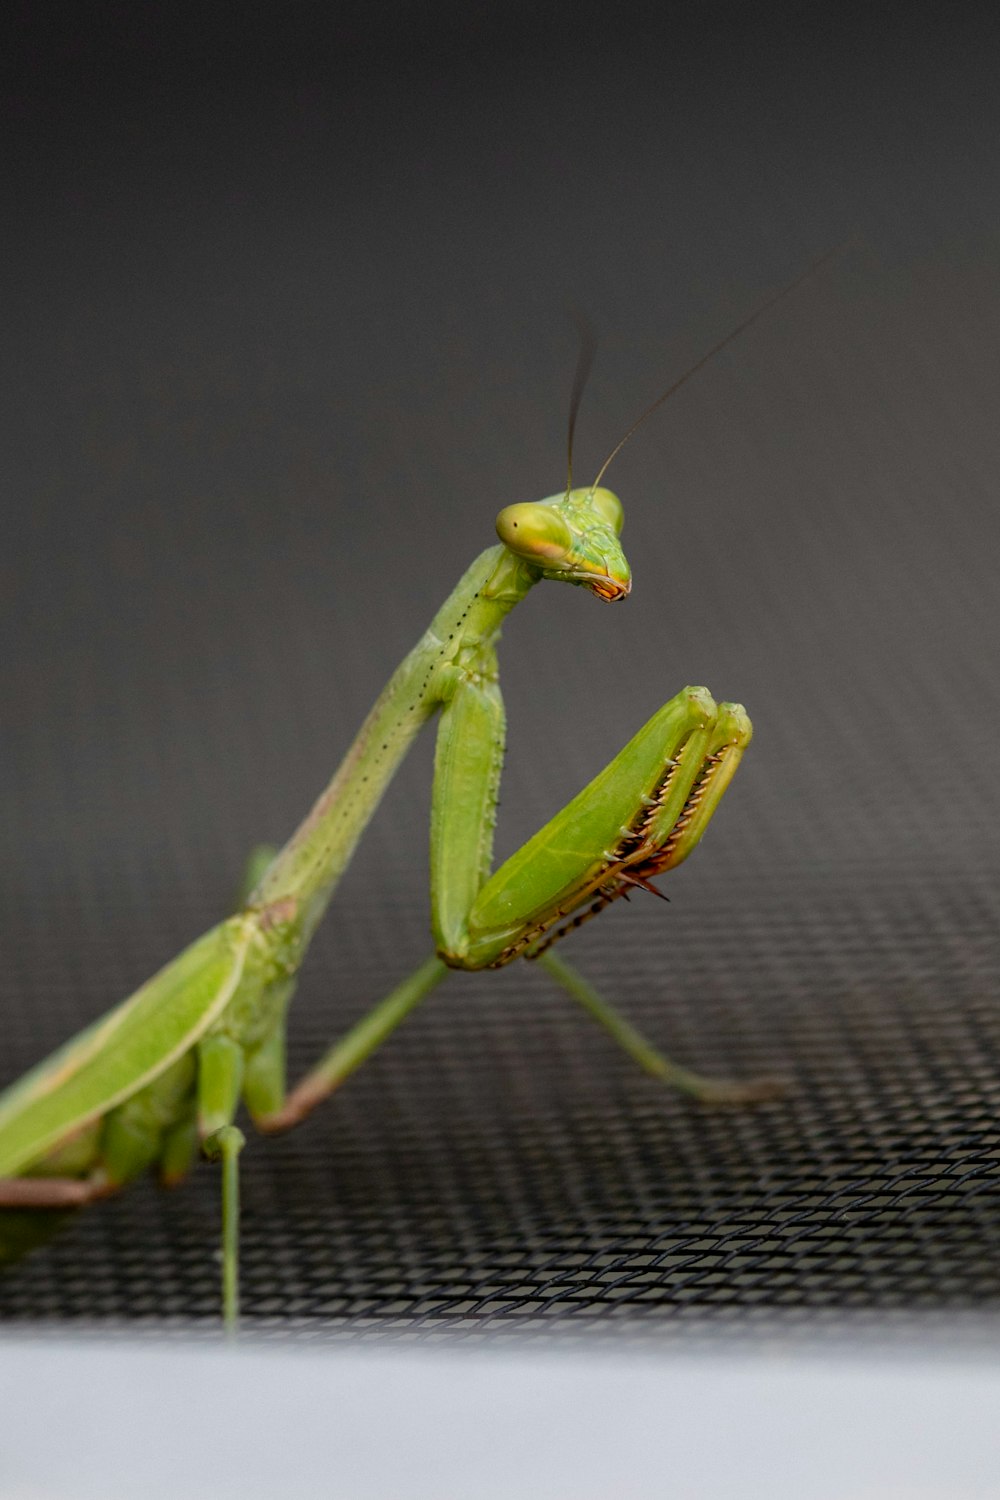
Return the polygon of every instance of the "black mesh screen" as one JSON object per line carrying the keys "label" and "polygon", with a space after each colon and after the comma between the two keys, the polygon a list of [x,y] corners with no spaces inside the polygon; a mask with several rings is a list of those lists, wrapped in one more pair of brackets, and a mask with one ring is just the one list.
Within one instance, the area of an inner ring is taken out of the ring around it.
{"label": "black mesh screen", "polygon": [[[884,932],[859,943],[879,889],[854,882],[818,882],[792,900],[787,882],[757,884],[750,899],[686,912],[692,937],[654,967],[630,912],[616,927],[632,970],[623,979],[598,938],[587,972],[619,993],[630,1016],[700,1066],[744,1074],[779,1068],[791,1081],[789,1100],[748,1111],[707,1111],[663,1095],[534,972],[453,980],[331,1104],[292,1136],[250,1145],[245,1161],[244,1296],[248,1316],[338,1329],[472,1329],[533,1326],[557,1314],[660,1322],[663,1334],[711,1314],[756,1324],[784,1311],[951,1309],[996,1298],[998,1287],[996,1080],[997,1023],[989,973],[973,964],[957,976],[940,958],[954,934],[928,909],[921,930],[901,892],[884,918]],[[169,1195],[145,1185],[91,1212],[3,1279],[5,1317],[215,1317],[218,1294],[213,1252],[218,1202],[212,1172],[203,1168],[193,1183]],[[328,951],[311,972],[310,992],[338,984],[355,993],[375,970],[339,974]],[[318,1003],[298,1030],[296,1054],[303,1058],[326,1039]],[[837,963],[816,973],[816,948],[836,943]],[[892,956],[905,932],[910,971],[898,974]],[[395,927],[418,923],[416,910],[389,913]],[[362,933],[372,924],[356,905],[347,918]]]}
{"label": "black mesh screen", "polygon": [[[686,680],[747,702],[757,738],[705,844],[669,884],[670,907],[639,895],[583,930],[565,950],[669,1054],[705,1071],[786,1076],[787,1099],[748,1111],[709,1112],[662,1091],[532,967],[449,980],[339,1095],[290,1137],[252,1142],[245,1155],[244,1296],[247,1317],[316,1331],[525,1329],[555,1318],[675,1329],[822,1321],[849,1311],[995,1307],[1000,1292],[998,766],[1000,266],[981,141],[994,138],[994,83],[969,51],[962,112],[944,108],[958,75],[894,52],[889,94],[868,49],[813,72],[777,66],[766,109],[758,72],[713,42],[710,65],[600,57],[605,90],[629,107],[580,115],[574,69],[475,49],[432,96],[396,50],[393,75],[338,73],[260,97],[132,92],[32,136],[16,192],[17,318],[6,343],[4,602],[0,1015],[4,1082],[133,987],[224,911],[249,846],[286,835],[325,781],[376,691],[490,531],[499,505],[558,490],[572,347],[561,309],[580,301],[609,333],[581,418],[578,463],[587,476],[639,408],[771,289],[858,226],[860,239],[710,367],[625,450],[612,475],[625,503],[635,594],[613,610],[573,590],[543,587],[511,619],[500,651],[511,724],[499,852],[512,850]],[[92,1210],[0,1278],[4,1319],[216,1318],[217,1182],[208,1167],[170,1195],[147,1183]],[[316,943],[291,1020],[295,1073],[427,952],[426,831],[431,755],[424,744],[397,780]]]}

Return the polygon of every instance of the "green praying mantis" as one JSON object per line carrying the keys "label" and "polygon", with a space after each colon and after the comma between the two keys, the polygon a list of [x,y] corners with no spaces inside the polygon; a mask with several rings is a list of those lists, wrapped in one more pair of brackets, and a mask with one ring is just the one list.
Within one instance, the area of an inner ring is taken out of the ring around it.
{"label": "green praying mantis", "polygon": [[[652,880],[678,867],[698,845],[751,740],[751,723],[741,704],[716,703],[704,687],[687,687],[658,710],[596,777],[493,873],[491,855],[506,730],[495,645],[506,616],[543,580],[582,586],[607,603],[626,599],[632,579],[621,541],[623,505],[601,482],[611,461],[640,424],[713,356],[802,280],[801,276],[746,318],[655,401],[626,433],[589,487],[572,487],[573,430],[590,357],[581,357],[570,408],[568,477],[565,491],[538,502],[508,505],[496,518],[497,541],[475,559],[383,689],[328,786],[283,848],[254,851],[240,908],[201,936],[136,991],[0,1095],[0,1207],[26,1214],[80,1207],[117,1191],[152,1167],[166,1185],[182,1180],[199,1153],[222,1162],[222,1311],[230,1329],[238,1317],[239,1154],[246,1140],[235,1122],[241,1101],[259,1131],[280,1131],[296,1123],[349,1076],[453,969],[490,970],[522,958],[536,962],[651,1075],[706,1103],[740,1103],[773,1096],[779,1086],[769,1080],[738,1083],[705,1078],[664,1057],[553,949],[555,943],[618,898],[640,888],[660,893]],[[285,1017],[309,943],[393,774],[425,723],[439,715],[430,830],[430,894],[434,952],[331,1048],[289,1093],[285,1081]]]}

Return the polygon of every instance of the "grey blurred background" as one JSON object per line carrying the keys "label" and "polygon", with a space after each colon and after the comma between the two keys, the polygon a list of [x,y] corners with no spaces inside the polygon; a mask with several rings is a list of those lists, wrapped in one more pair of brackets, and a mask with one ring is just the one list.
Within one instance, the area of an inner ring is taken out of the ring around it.
{"label": "grey blurred background", "polygon": [[[635,591],[613,611],[578,590],[540,588],[505,629],[501,660],[511,731],[497,852],[507,854],[595,772],[660,703],[688,681],[747,703],[755,744],[702,851],[671,883],[672,903],[623,902],[576,938],[571,956],[674,1056],[711,1071],[781,1071],[794,1085],[787,1103],[716,1116],[661,1094],[530,969],[453,980],[339,1096],[295,1135],[246,1153],[247,1313],[334,1330],[528,1327],[556,1312],[672,1330],[872,1309],[994,1305],[997,1295],[998,844],[997,531],[1000,223],[996,17],[961,7],[853,20],[709,7],[546,12],[518,3],[490,13],[445,6],[123,7],[17,8],[5,52],[3,439],[0,1083],[127,992],[225,910],[250,845],[286,836],[333,770],[373,697],[509,504],[559,489],[575,342],[569,308],[584,309],[603,340],[579,425],[577,475],[591,475],[638,410],[765,297],[842,240],[846,248],[697,377],[622,453],[608,478],[623,500]],[[214,1315],[216,1186],[208,1170],[176,1195],[145,1186],[96,1210],[0,1281],[4,1317]],[[427,951],[426,837],[431,738],[403,769],[363,845],[305,976],[291,1025],[297,1070]]]}

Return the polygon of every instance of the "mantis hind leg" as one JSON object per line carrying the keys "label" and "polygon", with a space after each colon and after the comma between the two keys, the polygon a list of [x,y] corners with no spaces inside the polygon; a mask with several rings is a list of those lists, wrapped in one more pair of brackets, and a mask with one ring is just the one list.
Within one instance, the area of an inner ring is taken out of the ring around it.
{"label": "mantis hind leg", "polygon": [[786,1086],[781,1080],[765,1077],[744,1081],[710,1078],[677,1064],[660,1052],[627,1020],[616,1011],[575,969],[559,956],[549,951],[541,954],[537,961],[614,1039],[647,1073],[681,1092],[709,1105],[742,1105],[775,1099],[785,1092]]}
{"label": "mantis hind leg", "polygon": [[71,1209],[84,1206],[102,1197],[106,1197],[118,1190],[118,1184],[112,1184],[101,1174],[86,1178],[47,1176],[0,1179],[0,1209],[53,1210]]}

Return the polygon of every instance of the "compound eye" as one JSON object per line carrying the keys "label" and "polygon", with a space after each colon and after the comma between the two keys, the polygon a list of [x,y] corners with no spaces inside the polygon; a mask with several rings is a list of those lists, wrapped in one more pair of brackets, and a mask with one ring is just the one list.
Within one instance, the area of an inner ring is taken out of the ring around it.
{"label": "compound eye", "polygon": [[598,488],[592,492],[591,501],[593,508],[597,513],[616,534],[620,535],[623,527],[624,515],[622,504],[616,495],[608,489]]}
{"label": "compound eye", "polygon": [[544,564],[558,563],[565,558],[572,545],[572,534],[563,517],[550,506],[527,502],[506,507],[497,515],[496,528],[499,538],[509,549],[528,561]]}

